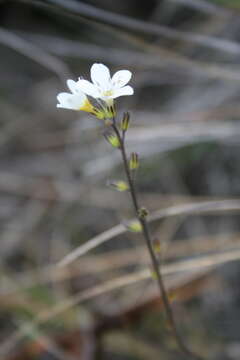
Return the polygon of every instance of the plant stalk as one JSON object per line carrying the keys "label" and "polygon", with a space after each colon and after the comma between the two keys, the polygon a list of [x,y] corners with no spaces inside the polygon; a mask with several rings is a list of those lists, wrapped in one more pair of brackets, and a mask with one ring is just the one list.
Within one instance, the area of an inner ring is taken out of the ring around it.
{"label": "plant stalk", "polygon": [[143,236],[145,240],[152,264],[154,272],[155,273],[163,303],[164,308],[172,333],[179,348],[185,356],[187,356],[193,359],[202,360],[202,357],[198,355],[191,352],[185,344],[182,339],[178,332],[172,309],[168,298],[167,291],[165,287],[161,271],[160,265],[153,248],[151,237],[148,225],[146,218],[140,215],[140,208],[134,182],[130,170],[125,147],[124,136],[122,137],[118,128],[115,122],[113,122],[112,127],[119,141],[120,145],[119,149],[122,157],[124,170],[125,172],[129,187],[129,189],[135,213],[142,227]]}

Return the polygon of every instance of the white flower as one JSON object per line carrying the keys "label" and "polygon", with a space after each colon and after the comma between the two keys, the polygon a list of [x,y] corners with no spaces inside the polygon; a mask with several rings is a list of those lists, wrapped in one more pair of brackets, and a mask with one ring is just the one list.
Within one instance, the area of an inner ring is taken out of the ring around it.
{"label": "white flower", "polygon": [[115,73],[111,79],[109,68],[102,64],[96,63],[91,66],[91,75],[92,83],[88,81],[79,78],[77,84],[79,89],[84,93],[94,98],[103,100],[109,104],[111,104],[114,98],[125,95],[131,95],[135,92],[131,86],[125,86],[130,80],[132,75],[130,71],[126,70],[121,70]]}
{"label": "white flower", "polygon": [[60,93],[57,95],[57,99],[59,103],[57,105],[58,108],[62,108],[76,110],[82,110],[88,112],[94,113],[94,109],[92,105],[89,101],[87,97],[80,89],[77,82],[74,81],[69,79],[67,82],[68,88],[70,89],[71,93],[65,93],[67,92]]}

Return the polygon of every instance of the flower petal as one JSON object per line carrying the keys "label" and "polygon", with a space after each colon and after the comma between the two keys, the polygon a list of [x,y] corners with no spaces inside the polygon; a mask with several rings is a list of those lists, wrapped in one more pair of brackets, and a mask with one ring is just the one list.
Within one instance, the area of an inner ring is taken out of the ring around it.
{"label": "flower petal", "polygon": [[114,88],[115,89],[119,88],[124,86],[130,81],[132,74],[130,71],[126,70],[119,70],[121,71],[117,71],[113,76],[111,81]]}
{"label": "flower petal", "polygon": [[73,80],[69,79],[68,81],[67,79],[67,85],[70,90],[73,94],[82,93],[78,86],[78,82],[76,82]]}
{"label": "flower petal", "polygon": [[78,89],[82,91],[85,94],[91,96],[95,98],[99,98],[101,96],[99,91],[97,87],[93,84],[90,82],[86,80],[79,79],[77,83],[78,87]]}
{"label": "flower petal", "polygon": [[115,98],[126,95],[133,95],[134,91],[132,87],[130,86],[126,86],[118,89],[115,89],[113,95],[110,97],[114,99]]}
{"label": "flower petal", "polygon": [[67,107],[68,101],[69,96],[73,96],[71,94],[64,92],[63,93],[59,93],[57,96],[57,99],[59,103],[58,102],[57,107],[61,107],[65,108],[66,105]]}
{"label": "flower petal", "polygon": [[107,90],[111,87],[111,78],[109,69],[105,65],[98,63],[96,63],[92,65],[91,70],[91,78],[93,83],[102,89],[106,91]]}
{"label": "flower petal", "polygon": [[75,110],[79,110],[83,105],[86,99],[85,95],[83,93],[82,95],[76,94],[65,93],[61,93],[57,95],[57,99],[59,102],[57,105],[58,108],[62,108]]}

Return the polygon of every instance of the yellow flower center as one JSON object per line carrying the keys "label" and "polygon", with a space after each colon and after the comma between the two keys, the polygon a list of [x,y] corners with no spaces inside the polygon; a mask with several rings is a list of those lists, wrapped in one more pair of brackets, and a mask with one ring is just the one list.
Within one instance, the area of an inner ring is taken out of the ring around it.
{"label": "yellow flower center", "polygon": [[104,97],[105,96],[108,97],[108,96],[112,96],[113,95],[113,91],[112,90],[108,90],[102,93]]}

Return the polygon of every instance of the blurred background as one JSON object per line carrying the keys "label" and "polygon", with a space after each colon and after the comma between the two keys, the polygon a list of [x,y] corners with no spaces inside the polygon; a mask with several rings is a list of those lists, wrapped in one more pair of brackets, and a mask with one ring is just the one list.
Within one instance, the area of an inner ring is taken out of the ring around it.
{"label": "blurred background", "polygon": [[[0,358],[6,360],[77,360],[114,359],[118,360],[187,359],[178,352],[170,333],[156,285],[152,278],[148,255],[140,234],[127,233],[121,223],[133,216],[128,194],[115,192],[106,186],[108,179],[123,179],[120,156],[104,141],[102,123],[83,113],[56,109],[56,94],[67,90],[66,79],[76,79],[81,75],[88,79],[91,65],[95,62],[105,63],[113,72],[128,68],[134,74],[131,83],[135,90],[134,96],[118,98],[118,115],[130,110],[132,123],[127,137],[128,151],[137,151],[142,162],[136,178],[141,201],[151,212],[151,231],[161,244],[162,269],[179,330],[189,347],[207,359],[240,359],[240,288],[239,284],[240,230],[240,158],[239,154],[240,116],[240,2],[236,0],[123,0],[119,1],[103,0],[6,0],[0,2],[0,127],[0,282]],[[61,261],[76,249],[78,256],[68,261]]]}

